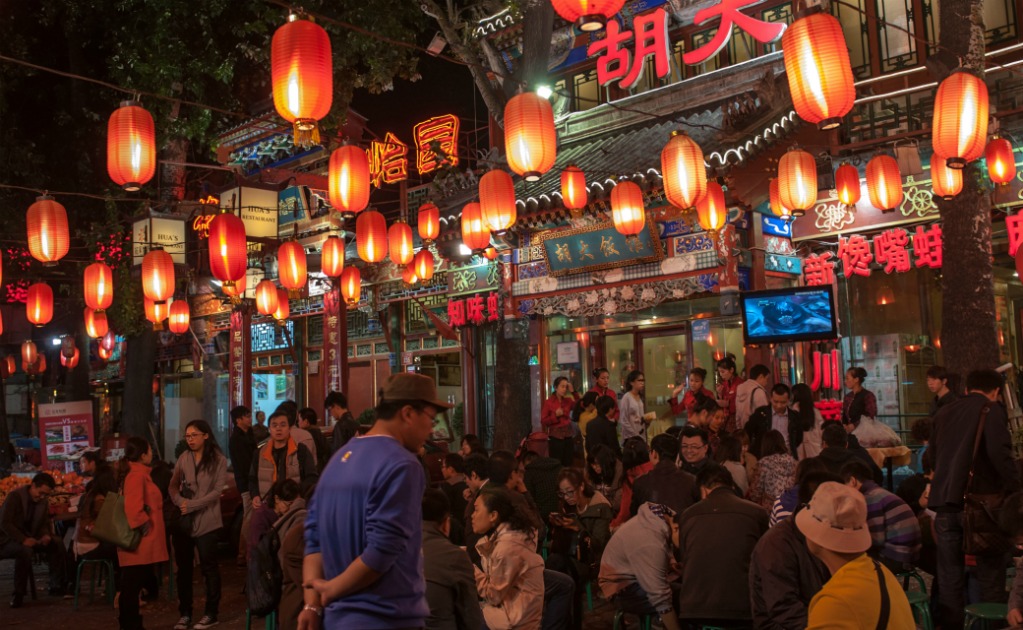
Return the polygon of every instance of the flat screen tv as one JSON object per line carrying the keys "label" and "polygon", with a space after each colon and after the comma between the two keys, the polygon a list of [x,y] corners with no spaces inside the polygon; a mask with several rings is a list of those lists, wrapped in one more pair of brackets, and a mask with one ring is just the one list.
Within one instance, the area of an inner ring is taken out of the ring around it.
{"label": "flat screen tv", "polygon": [[740,295],[745,344],[762,344],[836,339],[838,335],[837,320],[834,309],[832,286],[811,286],[784,289],[749,292]]}

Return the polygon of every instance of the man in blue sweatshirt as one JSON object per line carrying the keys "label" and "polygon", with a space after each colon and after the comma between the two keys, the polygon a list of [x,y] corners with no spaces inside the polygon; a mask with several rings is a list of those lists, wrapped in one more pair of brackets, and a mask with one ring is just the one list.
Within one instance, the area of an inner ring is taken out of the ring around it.
{"label": "man in blue sweatshirt", "polygon": [[423,468],[415,454],[431,434],[436,413],[452,406],[438,400],[434,381],[425,375],[405,373],[392,376],[384,389],[382,400],[376,409],[377,421],[369,432],[348,442],[329,462],[309,503],[305,526],[305,556],[303,568],[305,606],[299,615],[299,630],[323,629],[359,628],[364,630],[422,628],[430,612],[426,601],[422,546],[422,498],[427,482]]}

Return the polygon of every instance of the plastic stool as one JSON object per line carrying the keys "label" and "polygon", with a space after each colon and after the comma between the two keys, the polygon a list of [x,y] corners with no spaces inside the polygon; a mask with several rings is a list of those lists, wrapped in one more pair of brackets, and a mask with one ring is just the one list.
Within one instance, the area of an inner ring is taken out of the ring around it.
{"label": "plastic stool", "polygon": [[[624,626],[624,618],[626,613],[622,610],[616,612],[613,621],[613,630],[621,630]],[[639,615],[640,623],[642,630],[651,630],[653,615],[645,614],[647,615]]]}
{"label": "plastic stool", "polygon": [[74,592],[74,602],[73,607],[77,611],[79,598],[81,582],[81,577],[83,569],[86,565],[92,565],[89,594],[89,601],[92,602],[94,597],[98,577],[104,576],[106,581],[106,598],[109,606],[113,606],[114,594],[114,570],[112,561],[104,559],[84,559],[79,562],[76,572]]}
{"label": "plastic stool", "polygon": [[592,587],[592,583],[588,581],[585,585],[585,589],[588,609],[591,613],[594,609],[593,602]]}
{"label": "plastic stool", "polygon": [[974,626],[975,622],[980,621],[983,623],[982,627],[987,628],[989,621],[996,621],[1005,620],[1008,612],[1008,608],[1007,604],[999,603],[977,603],[968,605],[964,609],[965,616],[964,625],[964,630],[969,630]]}
{"label": "plastic stool", "polygon": [[930,598],[925,591],[907,591],[906,595],[909,602],[916,621],[924,630],[933,630],[933,623],[930,612]]}
{"label": "plastic stool", "polygon": [[922,576],[917,571],[913,570],[911,571],[898,573],[895,577],[901,582],[905,591],[909,592],[910,580],[915,580],[918,586],[920,591],[926,594],[927,592],[926,583]]}
{"label": "plastic stool", "polygon": [[[264,630],[276,630],[277,626],[276,609],[264,618]],[[251,630],[251,618],[252,616],[250,610],[246,607],[246,617],[245,630]]]}

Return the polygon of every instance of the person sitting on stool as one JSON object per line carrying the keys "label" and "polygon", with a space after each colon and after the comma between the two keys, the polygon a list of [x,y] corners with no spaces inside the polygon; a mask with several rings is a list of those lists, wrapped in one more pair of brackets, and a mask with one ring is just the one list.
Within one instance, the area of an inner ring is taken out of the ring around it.
{"label": "person sitting on stool", "polygon": [[49,554],[50,595],[63,595],[64,590],[65,570],[62,545],[53,535],[53,527],[48,508],[48,498],[56,486],[54,478],[47,473],[38,473],[30,484],[19,488],[9,493],[0,510],[0,559],[15,559],[15,588],[10,604],[12,608],[22,607],[30,574],[33,551],[44,548]]}

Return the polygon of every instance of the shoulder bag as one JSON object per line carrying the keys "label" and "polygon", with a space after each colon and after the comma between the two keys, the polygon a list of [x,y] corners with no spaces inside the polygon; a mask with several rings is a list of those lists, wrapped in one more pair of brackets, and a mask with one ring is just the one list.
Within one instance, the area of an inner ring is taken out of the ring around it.
{"label": "shoulder bag", "polygon": [[875,630],[887,630],[890,617],[890,597],[882,569],[880,563],[876,560],[872,560],[879,582],[881,599],[880,604],[880,610],[879,619]]}
{"label": "shoulder bag", "polygon": [[128,522],[125,510],[124,495],[118,492],[108,492],[91,531],[93,537],[102,542],[112,544],[121,549],[132,551],[138,547],[142,536],[140,529],[131,528]]}
{"label": "shoulder bag", "polygon": [[[175,504],[169,498],[165,502],[164,516],[168,533],[182,537],[192,537],[193,521],[194,513],[182,514],[180,507]],[[179,494],[182,499],[189,500],[195,497],[195,493],[187,479],[182,467],[182,474],[179,483]],[[198,485],[197,473],[193,456],[192,463],[194,473],[193,477]]]}
{"label": "shoulder bag", "polygon": [[973,447],[971,463],[964,497],[962,522],[963,530],[963,552],[972,555],[995,555],[1007,552],[1012,548],[1011,542],[998,524],[998,516],[1005,498],[1004,493],[976,493],[972,491],[973,482],[977,457],[991,403],[985,403],[981,411]]}

